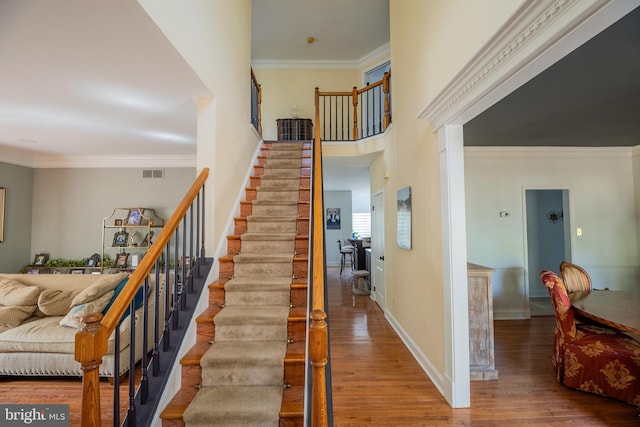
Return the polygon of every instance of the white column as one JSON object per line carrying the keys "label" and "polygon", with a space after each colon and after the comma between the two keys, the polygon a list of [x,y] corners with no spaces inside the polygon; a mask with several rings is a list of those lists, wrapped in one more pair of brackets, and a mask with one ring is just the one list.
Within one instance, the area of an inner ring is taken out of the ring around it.
{"label": "white column", "polygon": [[463,129],[462,125],[445,125],[438,130],[440,165],[441,199],[442,213],[443,277],[445,320],[445,375],[451,388],[445,395],[451,406],[455,408],[470,407],[469,333],[467,277],[466,232],[465,207]]}

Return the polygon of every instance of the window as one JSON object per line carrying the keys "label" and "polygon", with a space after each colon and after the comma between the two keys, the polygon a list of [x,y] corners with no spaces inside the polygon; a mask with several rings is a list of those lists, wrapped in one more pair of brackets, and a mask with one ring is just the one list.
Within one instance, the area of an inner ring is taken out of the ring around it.
{"label": "window", "polygon": [[358,233],[360,237],[371,237],[371,212],[353,212],[352,215],[352,231]]}

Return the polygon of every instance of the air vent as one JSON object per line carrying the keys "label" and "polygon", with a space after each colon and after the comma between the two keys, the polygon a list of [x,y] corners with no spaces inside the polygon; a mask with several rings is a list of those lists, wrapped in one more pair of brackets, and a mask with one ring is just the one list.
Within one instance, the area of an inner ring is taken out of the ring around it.
{"label": "air vent", "polygon": [[160,179],[164,178],[164,169],[145,169],[142,171],[142,175],[143,179],[154,179],[158,178]]}

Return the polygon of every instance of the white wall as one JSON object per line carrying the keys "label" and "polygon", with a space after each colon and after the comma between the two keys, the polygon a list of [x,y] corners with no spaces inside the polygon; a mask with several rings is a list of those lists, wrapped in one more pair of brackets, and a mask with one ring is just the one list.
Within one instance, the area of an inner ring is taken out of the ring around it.
{"label": "white wall", "polygon": [[[569,189],[570,216],[565,218],[571,225],[572,262],[583,266],[591,274],[595,287],[608,287],[612,289],[638,289],[639,272],[636,221],[635,193],[633,163],[630,148],[607,149],[601,148],[549,148],[466,147],[465,152],[465,180],[468,260],[472,262],[495,268],[493,284],[495,319],[525,317],[527,306],[527,263],[525,253],[525,238],[524,189]],[[508,211],[512,214],[507,218],[499,218],[498,211]],[[579,238],[576,234],[576,228],[581,228],[583,233]]]}

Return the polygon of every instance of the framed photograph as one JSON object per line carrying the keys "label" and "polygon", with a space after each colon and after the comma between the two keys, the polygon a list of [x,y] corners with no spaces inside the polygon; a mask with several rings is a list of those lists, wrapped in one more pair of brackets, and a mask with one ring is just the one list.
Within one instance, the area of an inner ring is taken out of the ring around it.
{"label": "framed photograph", "polygon": [[124,253],[124,252],[116,255],[115,266],[117,268],[123,268],[127,267],[128,258],[130,254],[128,253]]}
{"label": "framed photograph", "polygon": [[27,270],[27,274],[39,274],[40,272],[40,270],[38,269],[32,269],[28,271]]}
{"label": "framed photograph", "polygon": [[126,225],[141,225],[142,221],[142,214],[144,213],[144,209],[142,208],[136,208],[132,209],[129,209],[129,211],[128,215],[126,219]]}
{"label": "framed photograph", "polygon": [[6,188],[2,187],[0,187],[0,243],[4,241],[4,212]]}
{"label": "framed photograph", "polygon": [[45,265],[49,258],[49,255],[47,254],[42,253],[40,254],[36,254],[35,257],[33,264],[34,265],[41,266]]}
{"label": "framed photograph", "polygon": [[341,221],[340,217],[341,209],[339,208],[326,208],[326,227],[329,231],[329,229],[341,229]]}
{"label": "framed photograph", "polygon": [[70,272],[70,274],[84,274],[84,269],[71,269]]}
{"label": "framed photograph", "polygon": [[114,221],[114,225],[117,226],[123,226],[123,219],[115,219]]}
{"label": "framed photograph", "polygon": [[125,231],[119,231],[114,234],[112,246],[117,247],[124,247],[128,246],[129,233]]}
{"label": "framed photograph", "polygon": [[411,187],[405,187],[397,191],[397,245],[403,249],[411,249],[412,244],[411,235],[412,215],[411,211],[412,207],[411,198]]}

